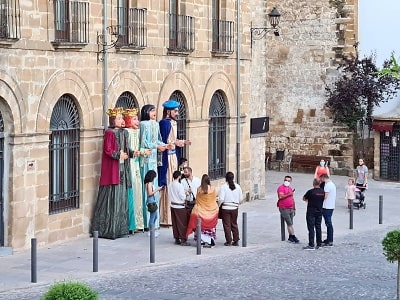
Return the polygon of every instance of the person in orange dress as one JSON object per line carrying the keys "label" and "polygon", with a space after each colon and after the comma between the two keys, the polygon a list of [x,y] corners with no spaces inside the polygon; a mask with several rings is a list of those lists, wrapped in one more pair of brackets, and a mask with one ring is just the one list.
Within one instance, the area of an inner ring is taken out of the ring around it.
{"label": "person in orange dress", "polygon": [[[201,220],[201,239],[203,247],[207,248],[211,248],[215,245],[216,235],[216,228],[218,221],[218,215],[219,209],[216,198],[217,196],[216,189],[211,186],[209,175],[205,174],[202,177],[200,187],[197,189],[196,202],[192,210],[189,221],[186,233],[186,240],[191,233],[195,232],[197,225],[197,219],[200,218]],[[195,234],[195,241],[198,238]]]}
{"label": "person in orange dress", "polygon": [[315,170],[314,179],[320,179],[320,177],[324,174],[328,175],[330,177],[329,167],[328,166],[328,162],[324,162],[326,161],[323,159],[321,159],[319,165],[320,166],[317,166]]}

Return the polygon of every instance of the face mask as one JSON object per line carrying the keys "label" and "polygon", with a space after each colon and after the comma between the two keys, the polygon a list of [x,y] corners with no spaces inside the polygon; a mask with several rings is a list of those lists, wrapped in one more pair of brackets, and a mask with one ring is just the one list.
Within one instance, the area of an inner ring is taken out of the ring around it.
{"label": "face mask", "polygon": [[288,181],[284,181],[283,185],[284,183],[284,186],[288,187],[290,184],[290,182]]}
{"label": "face mask", "polygon": [[323,166],[321,167],[325,166],[325,162],[320,162],[320,166]]}

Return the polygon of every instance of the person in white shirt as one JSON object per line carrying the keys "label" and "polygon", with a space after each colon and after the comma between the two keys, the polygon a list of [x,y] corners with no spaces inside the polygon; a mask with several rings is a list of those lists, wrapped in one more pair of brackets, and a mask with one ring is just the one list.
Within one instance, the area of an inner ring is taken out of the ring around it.
{"label": "person in white shirt", "polygon": [[234,174],[231,172],[227,172],[225,177],[226,179],[226,183],[222,185],[219,191],[218,199],[218,203],[221,208],[221,217],[223,225],[225,236],[226,242],[223,244],[226,246],[239,246],[238,241],[240,240],[239,235],[239,231],[237,221],[238,215],[238,211],[239,203],[243,200],[243,195],[241,187],[236,183],[234,183]]}
{"label": "person in white shirt", "polygon": [[183,185],[180,183],[181,175],[181,171],[174,171],[173,176],[173,180],[168,186],[168,199],[170,200],[171,216],[173,235],[176,245],[189,246],[191,245],[186,239],[186,233],[188,221],[188,215],[185,206],[186,193],[185,193]]}
{"label": "person in white shirt", "polygon": [[188,214],[188,217],[190,217],[191,211],[195,203],[197,191],[198,187],[202,184],[200,178],[193,176],[191,167],[185,167],[183,171],[183,175],[181,179],[181,182],[184,188],[186,195],[187,195],[186,200],[186,206]]}
{"label": "person in white shirt", "polygon": [[324,189],[325,195],[325,199],[323,203],[323,210],[322,212],[325,224],[327,228],[327,238],[322,242],[322,246],[333,246],[333,229],[332,218],[333,212],[335,208],[336,194],[336,187],[334,183],[330,180],[328,174],[322,174],[321,178],[325,183]]}

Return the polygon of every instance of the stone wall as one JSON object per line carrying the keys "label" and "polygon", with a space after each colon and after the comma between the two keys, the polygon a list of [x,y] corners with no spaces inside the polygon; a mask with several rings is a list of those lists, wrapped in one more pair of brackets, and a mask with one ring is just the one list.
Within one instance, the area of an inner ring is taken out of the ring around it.
{"label": "stone wall", "polygon": [[[252,80],[251,99],[265,99],[266,113],[270,118],[270,131],[265,140],[266,146],[266,151],[274,153],[278,149],[285,149],[286,153],[299,154],[326,155],[338,156],[332,167],[345,168],[352,166],[352,139],[351,134],[345,127],[334,124],[330,115],[324,106],[326,99],[325,88],[326,84],[333,81],[338,76],[336,68],[342,58],[354,52],[354,45],[357,40],[357,1],[350,0],[346,1],[314,1],[311,6],[302,1],[268,1],[268,13],[275,5],[279,10],[282,16],[279,28],[280,36],[276,37],[272,35],[267,36],[266,42],[253,43]],[[262,18],[262,14],[253,13],[253,17],[258,17]],[[264,20],[260,19],[259,24]]]}

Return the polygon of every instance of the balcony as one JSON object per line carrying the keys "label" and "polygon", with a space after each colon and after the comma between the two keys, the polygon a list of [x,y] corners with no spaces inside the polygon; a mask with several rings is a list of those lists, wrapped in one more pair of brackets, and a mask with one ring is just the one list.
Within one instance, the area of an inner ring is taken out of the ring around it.
{"label": "balcony", "polygon": [[118,41],[116,47],[120,50],[136,50],[138,51],[147,48],[147,8],[130,8],[118,7]]}
{"label": "balcony", "polygon": [[55,16],[55,38],[52,44],[57,48],[81,48],[89,43],[89,3],[85,2],[69,0],[54,0]]}
{"label": "balcony", "polygon": [[171,54],[183,55],[187,55],[194,51],[195,40],[194,23],[194,18],[186,15],[169,14],[169,45],[168,52]]}
{"label": "balcony", "polygon": [[234,23],[231,21],[227,21],[223,20],[213,19],[212,22],[212,51],[211,51],[214,56],[228,56],[234,52]]}
{"label": "balcony", "polygon": [[21,35],[20,30],[20,9],[18,0],[1,0],[0,3],[0,45],[9,46],[19,39]]}

